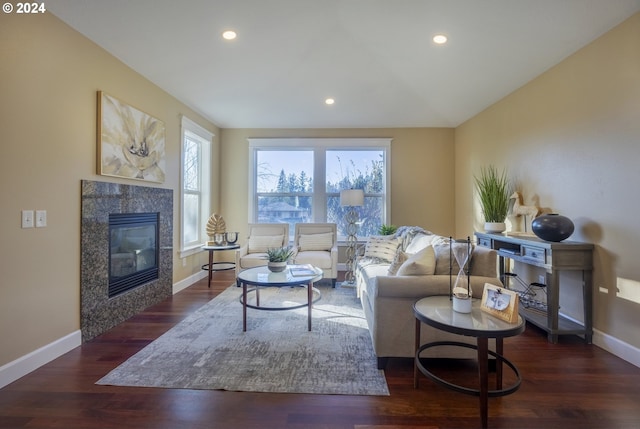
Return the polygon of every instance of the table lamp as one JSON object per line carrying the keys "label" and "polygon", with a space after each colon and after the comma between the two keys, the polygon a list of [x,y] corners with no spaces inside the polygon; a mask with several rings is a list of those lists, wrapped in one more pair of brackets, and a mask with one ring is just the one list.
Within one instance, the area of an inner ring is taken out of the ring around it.
{"label": "table lamp", "polygon": [[347,222],[347,233],[346,264],[345,283],[352,285],[355,281],[354,271],[355,257],[357,238],[357,230],[358,214],[355,208],[364,206],[364,191],[361,189],[349,189],[340,191],[340,206],[348,208],[345,219]]}

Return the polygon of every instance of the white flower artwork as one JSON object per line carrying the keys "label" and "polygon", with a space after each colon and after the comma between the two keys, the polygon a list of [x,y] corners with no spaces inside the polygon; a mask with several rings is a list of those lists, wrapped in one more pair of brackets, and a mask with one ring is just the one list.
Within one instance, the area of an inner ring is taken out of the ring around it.
{"label": "white flower artwork", "polygon": [[165,179],[165,127],[163,122],[99,90],[98,95],[99,120],[98,141],[98,173],[102,175],[121,177],[163,183]]}

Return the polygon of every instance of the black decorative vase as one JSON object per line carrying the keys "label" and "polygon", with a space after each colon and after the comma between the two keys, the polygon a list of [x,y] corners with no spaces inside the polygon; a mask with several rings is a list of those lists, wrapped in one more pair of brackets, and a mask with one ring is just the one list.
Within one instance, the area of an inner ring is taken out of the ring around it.
{"label": "black decorative vase", "polygon": [[546,214],[536,217],[532,222],[532,229],[534,234],[538,237],[546,241],[559,242],[564,240],[570,236],[574,231],[574,225],[570,218],[555,213]]}

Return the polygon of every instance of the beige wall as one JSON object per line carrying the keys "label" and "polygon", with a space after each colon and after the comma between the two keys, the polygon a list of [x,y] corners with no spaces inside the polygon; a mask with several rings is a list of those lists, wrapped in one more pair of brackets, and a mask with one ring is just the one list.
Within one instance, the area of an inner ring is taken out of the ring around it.
{"label": "beige wall", "polygon": [[[220,130],[48,13],[43,15],[0,15],[0,136],[2,155],[0,159],[0,184],[2,253],[0,257],[0,366],[79,329],[80,229],[80,181],[84,179],[119,182],[140,185],[146,182],[115,179],[96,175],[96,91],[103,90],[164,121],[166,128],[166,183],[148,185],[174,189],[174,219],[179,221],[179,126],[181,114],[185,114],[218,135]],[[46,209],[48,216],[48,228],[21,229],[20,216],[21,209]],[[174,252],[174,283],[198,271],[203,254],[190,258],[184,268]],[[174,249],[178,246],[178,225],[174,223]],[[218,202],[216,181],[213,202]],[[216,141],[214,155],[219,152]]]}
{"label": "beige wall", "polygon": [[435,128],[405,128],[397,129],[223,129],[221,137],[221,182],[221,212],[225,219],[228,227],[239,230],[241,240],[247,237],[248,209],[248,138],[255,137],[271,138],[278,137],[334,138],[363,137],[385,137],[392,138],[391,151],[391,223],[398,225],[417,225],[441,234],[454,234],[454,218],[453,129]]}
{"label": "beige wall", "polygon": [[[640,182],[640,20],[640,13],[636,15],[540,76],[456,129],[456,227],[459,234],[483,229],[479,211],[473,204],[472,177],[481,166],[493,163],[501,168],[506,167],[522,191],[526,205],[538,200],[540,206],[568,216],[575,222],[576,230],[571,239],[588,241],[597,244],[595,255],[594,327],[605,334],[613,336],[636,347],[640,347],[640,304],[616,296],[617,277],[640,282],[640,227],[638,221],[640,202],[637,186]],[[635,297],[640,296],[640,283],[634,283]],[[566,307],[571,310],[571,300],[567,296]],[[523,227],[512,218],[517,228]]]}

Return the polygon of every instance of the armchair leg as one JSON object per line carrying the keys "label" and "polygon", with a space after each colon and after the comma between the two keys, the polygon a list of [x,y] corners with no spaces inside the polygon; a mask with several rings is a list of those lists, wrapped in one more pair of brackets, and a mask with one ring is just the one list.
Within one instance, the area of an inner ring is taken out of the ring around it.
{"label": "armchair leg", "polygon": [[382,370],[384,370],[386,366],[388,361],[388,357],[377,357],[377,369]]}
{"label": "armchair leg", "polygon": [[336,279],[334,278],[335,279],[331,279],[333,289],[334,288],[336,287]]}

